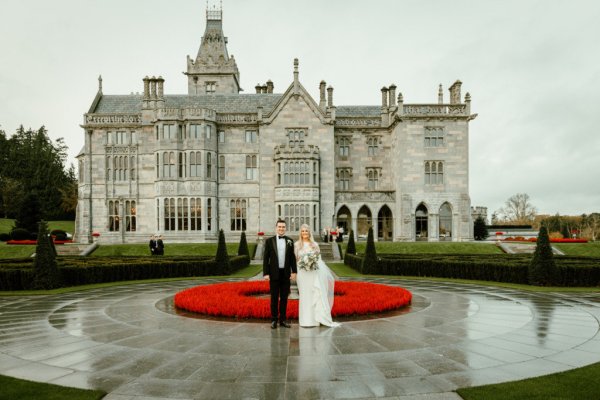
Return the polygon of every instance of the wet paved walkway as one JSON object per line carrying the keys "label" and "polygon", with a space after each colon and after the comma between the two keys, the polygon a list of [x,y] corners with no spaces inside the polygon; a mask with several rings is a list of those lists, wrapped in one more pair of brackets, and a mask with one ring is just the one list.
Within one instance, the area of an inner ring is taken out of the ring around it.
{"label": "wet paved walkway", "polygon": [[426,281],[370,279],[375,282],[399,284],[413,292],[413,305],[409,313],[380,319],[346,322],[339,328],[299,328],[271,330],[268,323],[243,323],[187,318],[172,313],[171,298],[178,290],[195,285],[197,280],[115,287],[53,296],[17,297],[0,297],[0,374],[82,388],[98,388],[110,392],[106,400],[174,399],[258,399],[383,398],[451,400],[461,398],[451,391],[461,387],[516,380],[566,370],[600,361],[600,293],[540,294],[497,288]]}

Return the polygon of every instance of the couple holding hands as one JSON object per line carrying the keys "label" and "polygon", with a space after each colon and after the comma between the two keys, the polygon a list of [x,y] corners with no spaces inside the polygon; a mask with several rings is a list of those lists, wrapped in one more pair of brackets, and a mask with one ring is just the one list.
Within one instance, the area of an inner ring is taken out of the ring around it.
{"label": "couple holding hands", "polygon": [[341,324],[332,321],[331,314],[334,298],[334,278],[326,264],[321,260],[319,245],[315,242],[309,226],[304,223],[300,229],[299,240],[294,243],[292,239],[285,235],[286,231],[286,221],[279,219],[276,224],[277,235],[266,240],[263,261],[263,277],[270,282],[271,310],[271,328],[276,330],[278,322],[281,327],[290,328],[291,324],[286,320],[287,302],[290,291],[290,280],[296,280],[299,293],[299,326],[304,327],[315,327],[321,324],[330,327],[336,327]]}

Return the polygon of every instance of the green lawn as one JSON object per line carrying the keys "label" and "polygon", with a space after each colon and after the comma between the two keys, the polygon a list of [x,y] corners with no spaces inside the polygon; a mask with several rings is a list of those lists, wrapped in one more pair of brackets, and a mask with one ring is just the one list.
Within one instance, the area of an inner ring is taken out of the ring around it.
{"label": "green lawn", "polygon": [[[74,233],[75,223],[74,221],[48,221],[49,230],[60,229],[72,234]],[[14,220],[12,219],[0,218],[0,233],[9,233],[14,226]]]}
{"label": "green lawn", "polygon": [[28,381],[0,375],[0,400],[18,399],[23,400],[95,400],[103,398],[106,393],[101,391],[85,390],[42,383]]}
{"label": "green lawn", "polygon": [[4,242],[0,242],[0,259],[7,258],[22,258],[31,256],[35,251],[35,245],[8,245]]}
{"label": "green lawn", "polygon": [[[421,254],[425,253],[430,254],[497,254],[502,252],[495,244],[491,243],[469,242],[375,242],[377,253],[400,254]],[[364,253],[366,246],[366,242],[356,242],[356,248],[358,253]],[[343,243],[344,252],[348,242]]]}
{"label": "green lawn", "polygon": [[[165,242],[165,255],[182,256],[192,256],[196,255],[203,256],[212,256],[216,255],[217,243],[204,243],[200,244],[190,243],[173,243]],[[150,256],[149,247],[147,243],[142,244],[129,244],[107,245],[101,245],[91,256]],[[228,243],[227,246],[229,256],[237,255],[239,243]],[[250,254],[253,254],[255,244],[248,243]]]}
{"label": "green lawn", "polygon": [[572,256],[579,256],[600,257],[600,242],[591,242],[589,243],[552,243],[552,247],[553,246],[559,249],[567,255]]}
{"label": "green lawn", "polygon": [[513,382],[469,388],[459,389],[456,392],[466,400],[553,400],[596,399],[600,398],[600,362],[589,366],[555,374]]}

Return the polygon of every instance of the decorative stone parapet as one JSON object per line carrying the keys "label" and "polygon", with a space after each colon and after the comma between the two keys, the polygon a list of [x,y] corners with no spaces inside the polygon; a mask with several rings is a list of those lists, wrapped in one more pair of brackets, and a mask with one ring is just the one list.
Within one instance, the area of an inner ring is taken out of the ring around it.
{"label": "decorative stone parapet", "polygon": [[118,114],[84,114],[84,121],[86,125],[111,125],[134,124],[140,124],[142,120],[141,114]]}
{"label": "decorative stone parapet", "polygon": [[432,104],[410,105],[403,105],[403,115],[408,116],[468,116],[466,104],[457,104],[453,105],[443,104]]}
{"label": "decorative stone parapet", "polygon": [[351,191],[345,192],[341,191],[337,191],[335,195],[335,199],[336,203],[351,201],[395,201],[395,191]]}
{"label": "decorative stone parapet", "polygon": [[315,187],[312,188],[308,187],[303,188],[301,187],[295,188],[285,187],[275,188],[275,201],[319,201],[319,189]]}
{"label": "decorative stone parapet", "polygon": [[225,123],[229,124],[236,123],[244,124],[257,122],[258,118],[256,113],[239,113],[235,114],[218,114],[216,117],[216,123]]}
{"label": "decorative stone parapet", "polygon": [[279,145],[274,147],[275,160],[284,157],[288,158],[291,156],[297,156],[294,158],[305,158],[308,156],[313,155],[314,157],[309,158],[318,158],[319,154],[319,147],[314,145],[297,146]]}

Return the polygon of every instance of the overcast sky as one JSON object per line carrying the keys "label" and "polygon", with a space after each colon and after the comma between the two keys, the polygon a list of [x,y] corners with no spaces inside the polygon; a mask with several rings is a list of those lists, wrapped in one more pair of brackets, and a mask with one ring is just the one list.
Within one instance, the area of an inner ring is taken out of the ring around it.
{"label": "overcast sky", "polygon": [[[488,206],[488,216],[515,193],[528,193],[540,213],[580,214],[600,211],[600,127],[600,2],[596,0],[507,0],[501,1],[425,0],[353,1],[223,0],[224,31],[229,40],[228,51],[236,57],[245,93],[253,93],[255,84],[273,80],[276,92],[283,92],[293,80],[293,58],[300,60],[300,81],[318,101],[318,84],[322,79],[334,87],[334,105],[381,105],[381,87],[395,82],[406,103],[437,103],[437,86],[441,83],[448,101],[448,88],[457,78],[463,82],[462,94],[469,92],[472,97],[471,111],[479,116],[470,123],[470,192],[472,205]],[[163,75],[166,94],[187,94],[186,54],[195,58],[205,26],[205,0],[37,0],[2,0],[0,22],[0,129],[12,135],[20,124],[36,129],[45,124],[52,138],[64,137],[69,147],[70,163],[83,146],[83,130],[79,127],[98,89],[97,75],[102,75],[104,94],[126,94],[142,91],[144,75]]]}

